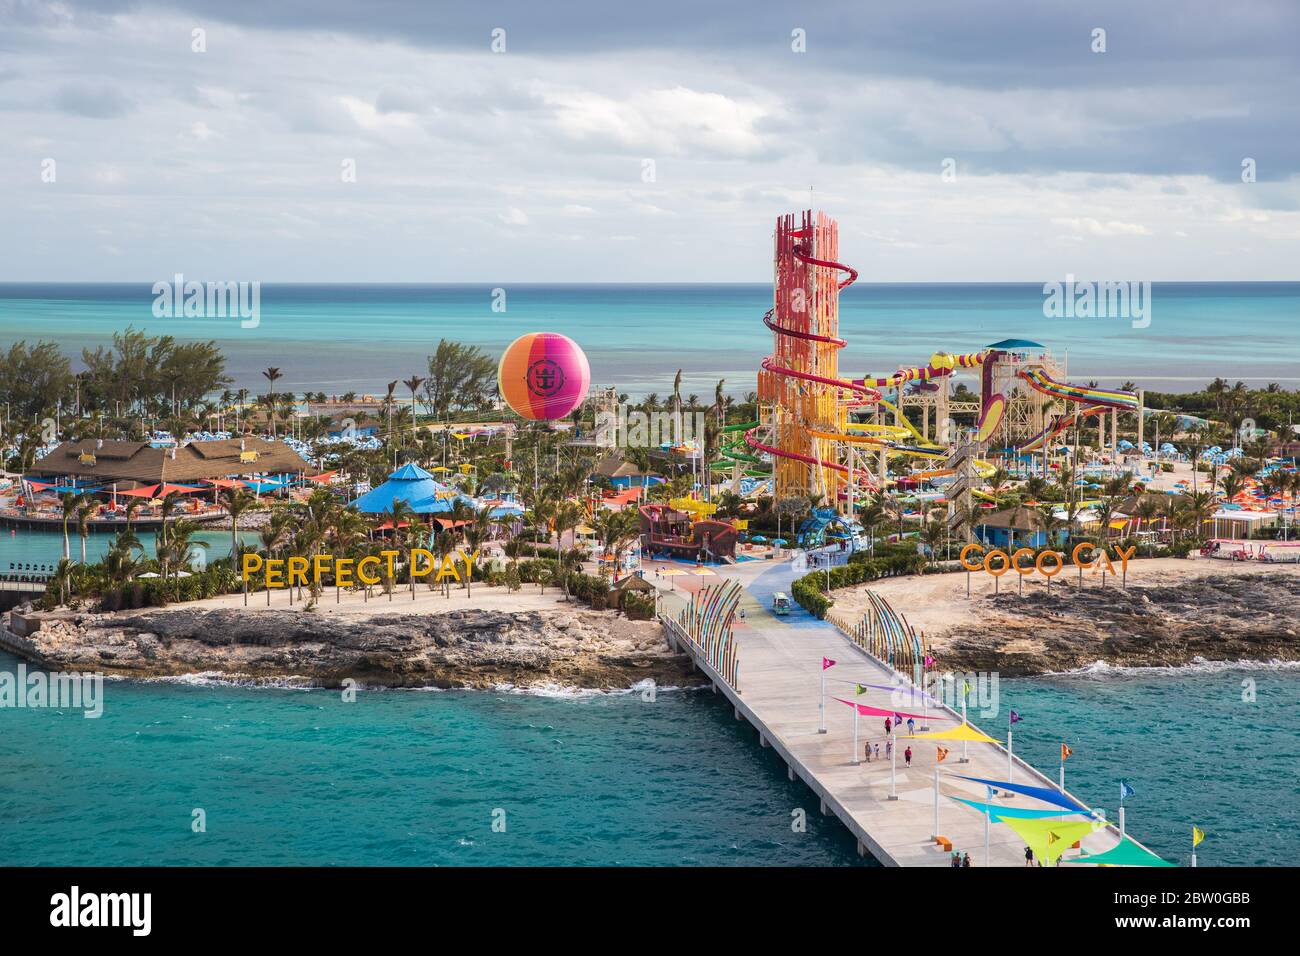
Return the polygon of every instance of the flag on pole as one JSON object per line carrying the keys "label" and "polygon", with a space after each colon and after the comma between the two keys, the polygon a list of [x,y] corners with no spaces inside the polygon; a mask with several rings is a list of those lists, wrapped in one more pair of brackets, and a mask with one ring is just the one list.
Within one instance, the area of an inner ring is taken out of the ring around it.
{"label": "flag on pole", "polygon": [[935,659],[931,656],[927,654],[924,659],[924,665],[927,669],[933,667],[935,663]]}
{"label": "flag on pole", "polygon": [[992,786],[986,785],[986,801],[991,803],[994,798],[995,794],[995,790]]}
{"label": "flag on pole", "polygon": [[836,665],[837,661],[824,657],[823,656],[822,665],[822,669],[824,670]]}
{"label": "flag on pole", "polygon": [[1121,780],[1119,785],[1120,787],[1120,800],[1121,802],[1127,797],[1135,795],[1135,790],[1125,781]]}
{"label": "flag on pole", "polygon": [[1193,825],[1192,829],[1193,841],[1193,848],[1199,845],[1205,838],[1205,833],[1197,827]]}
{"label": "flag on pole", "polygon": [[949,752],[948,748],[937,747],[937,762],[941,762],[945,759]]}
{"label": "flag on pole", "polygon": [[1067,744],[1063,743],[1062,742],[1060,750],[1060,758],[1063,763],[1073,752]]}
{"label": "flag on pole", "polygon": [[968,680],[963,679],[963,691],[964,697],[969,698],[971,690],[971,686]]}
{"label": "flag on pole", "polygon": [[860,684],[856,684],[856,695],[860,695],[866,693],[868,688]]}
{"label": "flag on pole", "polygon": [[1009,713],[1009,727],[1023,720],[1020,714],[1015,709],[1011,709]]}

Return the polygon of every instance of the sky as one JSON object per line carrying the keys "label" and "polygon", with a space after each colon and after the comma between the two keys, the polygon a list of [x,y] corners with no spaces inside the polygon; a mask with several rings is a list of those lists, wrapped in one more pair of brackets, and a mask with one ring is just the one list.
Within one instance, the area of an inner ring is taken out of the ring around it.
{"label": "sky", "polygon": [[778,215],[814,205],[840,220],[842,256],[872,282],[1116,280],[1296,280],[1300,275],[1300,4],[1287,0],[1094,2],[929,0],[790,3],[662,0],[653,3],[340,0],[0,0],[0,281],[157,281],[179,273],[206,280],[284,282],[770,282],[772,225]]}

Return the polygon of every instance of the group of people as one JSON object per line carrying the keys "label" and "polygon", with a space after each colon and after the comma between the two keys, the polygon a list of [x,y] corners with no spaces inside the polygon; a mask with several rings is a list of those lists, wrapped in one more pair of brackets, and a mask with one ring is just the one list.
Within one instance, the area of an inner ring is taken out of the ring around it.
{"label": "group of people", "polygon": [[952,855],[950,865],[953,867],[968,867],[972,866],[971,859],[969,853],[963,854],[955,850]]}
{"label": "group of people", "polygon": [[[884,759],[890,759],[893,754],[892,733],[897,727],[891,719],[887,717],[884,722],[884,728],[886,737]],[[865,758],[867,762],[882,759],[880,744],[868,741],[865,746]],[[910,745],[903,752],[905,767],[910,767],[913,754]],[[914,734],[915,728],[914,718],[908,717],[907,722],[909,735]]]}

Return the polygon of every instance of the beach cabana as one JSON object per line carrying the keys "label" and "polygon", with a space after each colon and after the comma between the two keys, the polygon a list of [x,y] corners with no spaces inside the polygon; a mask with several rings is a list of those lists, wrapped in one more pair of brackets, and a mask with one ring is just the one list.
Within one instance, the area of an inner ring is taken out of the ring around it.
{"label": "beach cabana", "polygon": [[407,463],[391,474],[387,480],[376,488],[351,502],[360,512],[371,514],[392,513],[394,500],[401,501],[415,513],[421,515],[433,515],[450,511],[457,499],[472,507],[476,506],[473,499],[455,492],[448,486],[436,480],[431,473],[413,463]]}
{"label": "beach cabana", "polygon": [[985,545],[1010,549],[1017,547],[1043,547],[1049,544],[1042,517],[1037,511],[1022,506],[1018,506],[978,518],[974,528],[975,534]]}

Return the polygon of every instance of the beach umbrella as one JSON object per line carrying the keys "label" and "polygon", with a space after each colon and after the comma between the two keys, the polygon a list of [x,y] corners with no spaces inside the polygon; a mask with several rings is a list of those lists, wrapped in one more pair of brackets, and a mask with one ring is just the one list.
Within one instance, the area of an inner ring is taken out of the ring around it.
{"label": "beach umbrella", "polygon": [[767,538],[762,535],[753,535],[749,540],[754,543],[767,543]]}
{"label": "beach umbrella", "polygon": [[[676,576],[687,574],[687,571],[679,568],[668,567],[659,570],[661,576],[672,578]],[[670,589],[675,591],[675,588],[670,579]]]}

